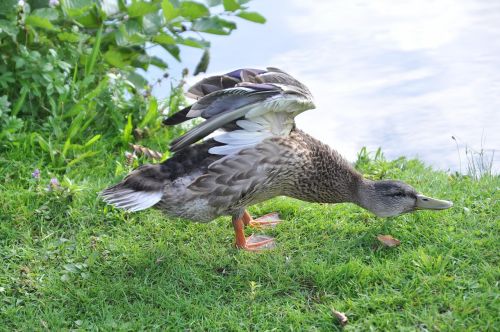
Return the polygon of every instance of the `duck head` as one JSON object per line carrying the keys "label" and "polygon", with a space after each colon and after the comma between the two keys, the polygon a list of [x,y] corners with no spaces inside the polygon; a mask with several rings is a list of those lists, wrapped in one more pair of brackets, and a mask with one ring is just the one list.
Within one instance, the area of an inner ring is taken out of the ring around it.
{"label": "duck head", "polygon": [[431,198],[419,193],[411,186],[401,181],[391,180],[372,181],[365,179],[359,189],[358,194],[358,204],[380,217],[390,217],[418,210],[438,210],[447,209],[453,206],[453,202]]}

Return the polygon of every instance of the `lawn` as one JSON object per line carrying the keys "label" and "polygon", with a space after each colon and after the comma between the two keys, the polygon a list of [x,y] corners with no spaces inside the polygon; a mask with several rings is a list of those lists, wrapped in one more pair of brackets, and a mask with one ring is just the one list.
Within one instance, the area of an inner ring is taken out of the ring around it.
{"label": "lawn", "polygon": [[[237,250],[232,247],[233,233],[229,218],[223,217],[206,225],[165,218],[157,211],[151,210],[130,214],[113,209],[100,201],[96,193],[122,177],[127,172],[122,155],[111,154],[83,162],[67,172],[67,180],[59,178],[63,188],[54,185],[50,191],[46,190],[51,176],[42,167],[40,180],[32,177],[33,170],[43,164],[40,160],[11,149],[0,155],[0,258],[0,330],[146,330],[239,331],[290,330],[325,331],[342,329],[331,312],[333,308],[346,314],[349,320],[344,330],[467,331],[500,331],[500,271],[499,256],[500,230],[499,177],[488,176],[476,181],[468,177],[434,171],[418,161],[401,159],[393,162],[365,160],[359,168],[370,176],[403,179],[430,196],[451,200],[455,203],[453,209],[437,212],[420,212],[382,220],[351,204],[332,205],[312,204],[281,197],[250,208],[251,215],[257,216],[277,210],[285,221],[274,229],[257,231],[275,236],[279,245],[273,250],[256,254]],[[402,241],[401,245],[393,248],[383,247],[375,238],[380,234],[389,234]]]}

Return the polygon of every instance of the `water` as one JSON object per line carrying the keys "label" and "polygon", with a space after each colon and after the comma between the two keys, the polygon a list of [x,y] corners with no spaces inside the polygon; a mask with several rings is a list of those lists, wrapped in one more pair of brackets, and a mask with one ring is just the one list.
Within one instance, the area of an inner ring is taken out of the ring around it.
{"label": "water", "polygon": [[[355,159],[357,153],[364,145],[373,150],[380,146],[388,158],[402,156],[417,157],[436,168],[446,170],[460,170],[456,142],[450,137],[455,136],[462,153],[462,171],[466,171],[464,149],[466,144],[476,149],[484,148],[489,157],[495,150],[494,171],[500,172],[500,67],[500,2],[471,0],[347,1],[318,0],[313,2],[298,0],[267,1],[252,1],[249,6],[269,19],[266,25],[239,22],[237,31],[229,37],[209,37],[212,41],[211,72],[222,72],[241,67],[258,67],[275,66],[289,72],[307,84],[315,97],[317,109],[304,113],[297,118],[297,126],[329,144],[351,160]],[[199,51],[184,49],[184,60],[192,69],[200,56]],[[161,87],[154,92],[160,96],[168,90]],[[181,66],[176,66],[172,71],[180,71]]]}

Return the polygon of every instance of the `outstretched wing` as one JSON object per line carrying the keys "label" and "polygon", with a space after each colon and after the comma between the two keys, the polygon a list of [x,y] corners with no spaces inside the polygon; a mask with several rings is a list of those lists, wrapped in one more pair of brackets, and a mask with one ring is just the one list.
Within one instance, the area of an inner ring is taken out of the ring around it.
{"label": "outstretched wing", "polygon": [[164,124],[170,125],[177,124],[196,117],[203,117],[205,121],[171,143],[171,151],[178,151],[203,138],[218,129],[225,129],[227,132],[213,138],[224,145],[210,148],[209,153],[226,155],[236,153],[242,149],[254,146],[267,137],[288,135],[294,126],[294,118],[303,111],[314,108],[311,94],[306,86],[288,74],[276,68],[267,68],[267,70],[249,69],[241,69],[219,76],[213,76],[204,79],[189,89],[187,95],[198,100],[194,104],[184,109],[165,120]]}

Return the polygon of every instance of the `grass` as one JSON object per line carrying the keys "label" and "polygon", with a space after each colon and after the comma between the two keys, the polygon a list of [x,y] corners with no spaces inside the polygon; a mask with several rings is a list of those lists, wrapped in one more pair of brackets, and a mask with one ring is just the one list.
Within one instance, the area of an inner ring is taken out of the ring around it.
{"label": "grass", "polygon": [[[346,313],[350,321],[344,330],[461,331],[500,331],[499,252],[500,235],[499,176],[485,176],[478,180],[434,171],[417,161],[400,160],[394,163],[384,163],[385,170],[372,173],[388,178],[398,178],[408,182],[429,195],[454,201],[455,205],[450,211],[422,212],[382,220],[351,204],[327,205],[306,203],[286,198],[278,198],[250,208],[254,216],[278,210],[286,221],[273,230],[260,231],[276,236],[279,246],[274,250],[258,254],[232,249],[233,232],[228,218],[221,218],[209,224],[199,224],[178,220],[166,220],[157,210],[126,214],[106,206],[97,198],[96,192],[123,176],[121,154],[89,159],[67,173],[66,189],[45,191],[51,175],[43,168],[41,180],[31,179],[32,170],[43,163],[11,149],[0,156],[0,259],[0,330],[120,330],[265,331],[321,331],[340,330],[331,312],[332,308]],[[378,234],[389,234],[402,241],[397,248],[381,248],[375,239]],[[365,161],[368,170],[374,170],[373,161]]]}

